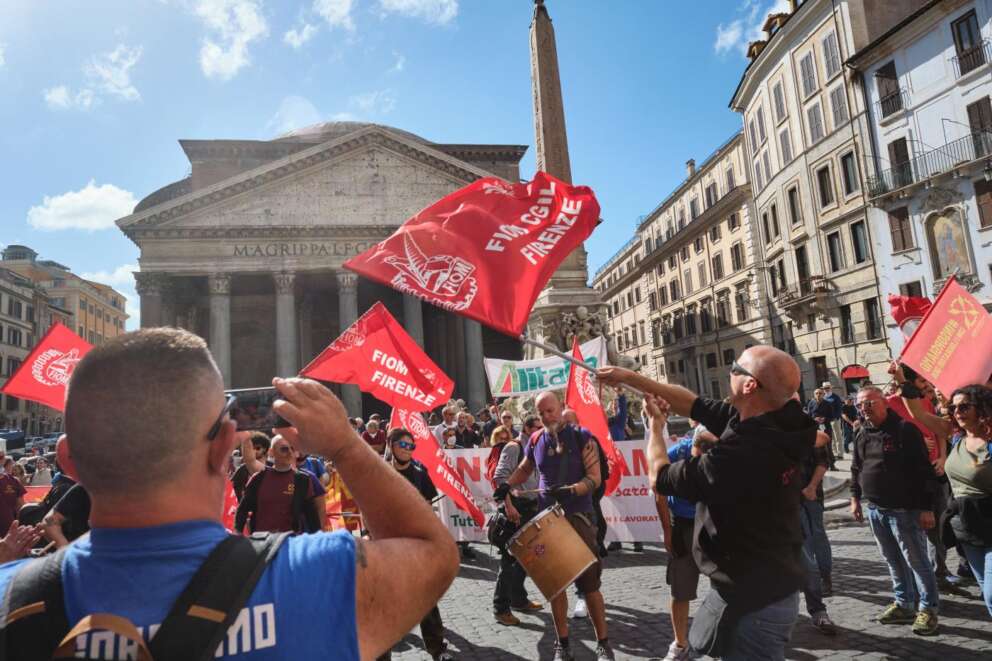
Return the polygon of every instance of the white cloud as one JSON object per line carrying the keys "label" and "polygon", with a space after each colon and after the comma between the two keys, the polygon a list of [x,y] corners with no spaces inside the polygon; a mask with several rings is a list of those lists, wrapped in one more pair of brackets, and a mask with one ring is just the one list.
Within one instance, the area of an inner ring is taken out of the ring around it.
{"label": "white cloud", "polygon": [[353,6],[353,0],[314,0],[313,7],[313,11],[324,19],[330,28],[334,28],[339,27],[352,32],[355,28],[351,13]]}
{"label": "white cloud", "polygon": [[140,94],[130,80],[131,70],[138,62],[142,53],[142,46],[132,48],[120,43],[113,51],[93,57],[91,61],[84,66],[84,72],[96,88],[109,95],[128,101],[134,101],[140,99]]}
{"label": "white cloud", "polygon": [[43,90],[43,97],[47,106],[51,109],[59,110],[66,109],[74,109],[87,110],[91,108],[96,100],[92,90],[85,88],[73,94],[67,86],[60,85],[55,87]]}
{"label": "white cloud", "polygon": [[387,114],[396,108],[396,100],[392,90],[386,90],[374,91],[352,96],[349,99],[349,104],[365,115],[376,115]]}
{"label": "white cloud", "polygon": [[265,37],[268,33],[268,25],[261,11],[261,0],[198,0],[193,13],[203,21],[210,34],[204,41],[200,51],[200,66],[205,76],[222,80],[229,80],[250,63],[249,46],[252,42]]}
{"label": "white cloud", "polygon": [[125,264],[117,267],[112,271],[95,271],[82,273],[79,277],[113,287],[117,291],[125,298],[125,310],[129,316],[127,327],[129,331],[140,327],[140,309],[138,305],[139,299],[136,292],[135,285],[134,272],[139,270],[139,266],[135,264]]}
{"label": "white cloud", "polygon": [[722,54],[739,47],[743,33],[743,21],[738,19],[726,25],[720,23],[717,27],[717,31],[716,40],[714,44],[714,49],[717,54]]}
{"label": "white cloud", "polygon": [[458,0],[379,0],[379,7],[382,13],[387,14],[394,13],[409,17],[418,18],[430,23],[441,25],[447,24],[457,16],[458,10]]}
{"label": "white cloud", "polygon": [[765,39],[762,27],[768,15],[778,13],[789,13],[789,0],[746,0],[738,9],[739,17],[728,23],[720,23],[717,27],[714,51],[719,55],[734,51],[739,52],[743,57],[746,53],[749,42]]}
{"label": "white cloud", "polygon": [[300,96],[288,96],[282,100],[276,112],[266,125],[274,134],[283,134],[307,126],[319,123],[322,119],[319,110],[307,99]]}
{"label": "white cloud", "polygon": [[50,231],[69,229],[92,231],[114,228],[114,220],[132,213],[137,201],[132,193],[110,184],[96,185],[91,179],[86,186],[80,190],[67,192],[53,197],[45,196],[41,204],[30,208],[27,214],[27,222],[35,229]]}
{"label": "white cloud", "polygon": [[405,67],[406,60],[405,56],[400,53],[394,51],[393,54],[395,58],[395,62],[393,66],[389,69],[389,72],[394,73],[398,73],[403,71]]}
{"label": "white cloud", "polygon": [[289,30],[284,34],[284,42],[289,45],[294,49],[299,49],[315,35],[318,29],[317,27],[309,23],[306,23],[298,29],[294,28]]}

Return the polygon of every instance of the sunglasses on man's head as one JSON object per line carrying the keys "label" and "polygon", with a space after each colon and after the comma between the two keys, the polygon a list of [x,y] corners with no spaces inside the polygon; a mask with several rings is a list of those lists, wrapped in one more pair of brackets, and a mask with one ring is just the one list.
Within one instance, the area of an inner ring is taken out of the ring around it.
{"label": "sunglasses on man's head", "polygon": [[232,394],[228,394],[224,405],[218,417],[208,432],[207,439],[211,441],[215,439],[219,432],[224,422],[224,418],[233,410],[238,400],[236,396]]}
{"label": "sunglasses on man's head", "polygon": [[739,365],[735,359],[732,364],[730,371],[731,374],[741,376],[745,376],[753,379],[758,386],[762,387],[761,382],[750,372],[746,369]]}
{"label": "sunglasses on man's head", "polygon": [[398,446],[399,448],[412,451],[416,449],[416,444],[412,442],[402,441],[395,441],[394,445]]}
{"label": "sunglasses on man's head", "polygon": [[951,404],[947,406],[947,410],[949,415],[954,415],[956,412],[965,413],[973,408],[973,404],[968,402],[963,402],[959,404]]}

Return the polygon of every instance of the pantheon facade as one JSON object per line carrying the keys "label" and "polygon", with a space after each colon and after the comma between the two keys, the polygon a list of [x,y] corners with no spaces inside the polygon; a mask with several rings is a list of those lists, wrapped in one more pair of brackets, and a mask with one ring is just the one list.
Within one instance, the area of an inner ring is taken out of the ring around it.
{"label": "pantheon facade", "polygon": [[[368,123],[332,122],[301,129],[272,140],[179,140],[192,166],[189,175],[148,195],[116,225],[140,248],[139,271],[135,273],[143,327],[178,325],[206,338],[230,389],[267,386],[273,376],[295,374],[376,301],[381,301],[455,383],[455,395],[477,408],[488,398],[482,357],[521,358],[520,342],[344,270],[342,262],[381,241],[415,213],[444,196],[483,176],[497,176],[512,182],[519,181],[519,163],[526,145],[436,144],[402,130]],[[385,406],[351,386],[339,388],[351,416],[385,410]]]}

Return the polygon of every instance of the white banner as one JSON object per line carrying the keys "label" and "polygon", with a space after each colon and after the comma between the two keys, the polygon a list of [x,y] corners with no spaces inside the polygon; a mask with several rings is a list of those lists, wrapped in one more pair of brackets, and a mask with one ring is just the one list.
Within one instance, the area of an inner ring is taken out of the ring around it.
{"label": "white banner", "polygon": [[[553,355],[552,357],[525,361],[519,361],[485,358],[484,363],[492,395],[496,398],[535,394],[548,389],[565,389],[572,363]],[[596,367],[607,365],[607,347],[605,338],[600,336],[580,345],[580,349],[587,362]]]}
{"label": "white banner", "polygon": [[[615,492],[601,501],[602,511],[608,526],[606,541],[635,542],[659,542],[661,538],[661,529],[652,493],[645,450],[646,440],[616,442],[631,472],[623,477],[619,486]],[[491,497],[493,489],[483,473],[490,448],[446,450],[454,462],[456,471],[460,474],[487,516],[496,509]],[[457,541],[486,542],[485,530],[476,526],[470,516],[456,506],[447,498],[442,498],[438,503],[440,516]]]}

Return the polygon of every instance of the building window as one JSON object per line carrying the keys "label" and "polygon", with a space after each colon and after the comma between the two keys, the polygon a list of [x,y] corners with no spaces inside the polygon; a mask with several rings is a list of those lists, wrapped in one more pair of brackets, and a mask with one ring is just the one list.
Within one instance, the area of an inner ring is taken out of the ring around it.
{"label": "building window", "polygon": [[786,109],[782,84],[783,83],[779,82],[773,86],[773,102],[776,122],[782,122],[786,117]]}
{"label": "building window", "polygon": [[719,328],[723,328],[729,325],[730,319],[729,301],[727,295],[722,295],[718,297],[717,304],[717,322]]}
{"label": "building window", "polygon": [[755,176],[755,182],[759,190],[763,188],[763,182],[761,169],[759,160],[755,160],[754,164]]}
{"label": "building window", "polygon": [[859,177],[854,152],[848,152],[841,157],[842,181],[845,195],[849,196],[858,191],[860,187],[859,182]]}
{"label": "building window", "polygon": [[646,343],[646,338],[645,321],[639,321],[638,326],[640,341],[642,345]]}
{"label": "building window", "polygon": [[710,307],[711,303],[710,299],[707,299],[702,302],[700,309],[700,322],[701,332],[706,333],[712,331],[712,319]]}
{"label": "building window", "polygon": [[728,224],[728,231],[732,231],[736,229],[740,226],[739,218],[736,213],[732,213],[729,217],[727,222]]}
{"label": "building window", "polygon": [[770,207],[770,211],[772,224],[772,229],[775,240],[780,237],[781,233],[779,221],[777,213],[777,205],[773,203]]}
{"label": "building window", "polygon": [[721,230],[719,225],[714,225],[710,231],[710,242],[718,242],[721,237]]}
{"label": "building window", "polygon": [[804,100],[816,91],[817,86],[814,57],[812,50],[800,60],[801,80],[803,95]]}
{"label": "building window", "polygon": [[884,118],[902,109],[903,105],[898,80],[898,76],[894,61],[890,61],[878,69],[875,73],[876,86],[879,99],[878,105],[881,117]]}
{"label": "building window", "polygon": [[756,127],[755,120],[752,116],[752,118],[749,122],[749,134],[751,145],[752,152],[756,152],[759,145],[758,146]]}
{"label": "building window", "polygon": [[715,352],[711,352],[706,354],[705,360],[707,369],[713,369],[717,367],[717,357]]}
{"label": "building window", "polygon": [[21,330],[11,327],[7,327],[7,343],[12,346],[21,347],[23,338]]}
{"label": "building window", "polygon": [[677,266],[677,260],[676,256],[673,254],[669,257],[668,261],[668,265],[669,269],[674,270]]}
{"label": "building window", "polygon": [[684,330],[684,325],[683,314],[680,312],[675,314],[673,321],[673,333],[675,340],[679,340],[685,335]]}
{"label": "building window", "polygon": [[8,412],[12,412],[19,411],[20,405],[20,400],[17,398],[10,395],[6,395],[6,403],[5,407]]}
{"label": "building window", "polygon": [[832,113],[834,130],[841,127],[848,121],[849,116],[844,85],[842,84],[831,90],[829,95]]}
{"label": "building window", "polygon": [[831,272],[836,272],[840,270],[844,267],[843,255],[840,232],[833,232],[827,236],[828,246],[828,254],[829,264]]}
{"label": "building window", "polygon": [[770,229],[769,219],[768,212],[764,212],[762,215],[762,227],[764,234],[766,244],[771,243],[772,239],[772,235]]}
{"label": "building window", "polygon": [[725,349],[723,352],[723,364],[726,366],[731,366],[735,359],[735,354],[733,349]]}
{"label": "building window", "polygon": [[912,281],[914,282],[903,283],[899,285],[899,292],[901,296],[922,297],[923,295],[922,286],[920,281]]}
{"label": "building window", "polygon": [[763,113],[763,108],[759,107],[756,113],[757,118],[758,134],[759,139],[762,144],[766,141],[766,134],[765,123]]}
{"label": "building window", "polygon": [[864,308],[867,338],[871,340],[880,338],[882,334],[881,330],[882,326],[881,320],[879,314],[879,308],[877,299],[872,298],[864,301]]}
{"label": "building window", "polygon": [[692,273],[691,269],[685,269],[683,272],[683,284],[685,291],[686,295],[691,295],[694,289],[692,279]]}
{"label": "building window", "polygon": [[790,221],[792,225],[800,224],[802,220],[799,192],[798,186],[793,186],[787,190],[787,198]]}
{"label": "building window", "polygon": [[976,202],[979,213],[980,228],[985,228],[992,227],[992,183],[981,179],[973,182],[974,186]]}
{"label": "building window", "polygon": [[664,306],[668,304],[668,289],[663,285],[657,290],[658,298],[658,303],[659,307]]}
{"label": "building window", "polygon": [[816,176],[819,192],[820,209],[824,209],[834,203],[834,191],[829,164],[820,168],[816,172]]}
{"label": "building window", "polygon": [[697,218],[699,214],[699,206],[697,198],[692,198],[690,202],[690,218],[693,219]]}
{"label": "building window", "polygon": [[681,250],[681,258],[682,262],[688,262],[690,257],[689,256],[689,249],[688,245],[684,245]]}
{"label": "building window", "polygon": [[678,280],[672,280],[669,284],[670,297],[672,302],[678,301],[680,297],[679,292],[680,289]]}
{"label": "building window", "polygon": [[952,23],[952,28],[957,54],[957,58],[960,76],[968,73],[986,62],[981,33],[974,9],[966,15]]}
{"label": "building window", "polygon": [[840,71],[841,67],[841,62],[837,39],[835,32],[830,32],[822,41],[825,70],[828,80]]}
{"label": "building window", "polygon": [[859,264],[863,263],[869,259],[869,248],[866,227],[864,221],[859,221],[851,225],[854,261]]}
{"label": "building window", "polygon": [[680,209],[678,213],[677,227],[677,231],[681,231],[685,226],[685,214],[684,209]]}
{"label": "building window", "polygon": [[[20,360],[13,357],[8,357],[7,362],[7,371],[6,375],[9,377],[13,376],[21,364]],[[10,397],[8,394],[8,398]]]}
{"label": "building window", "polygon": [[706,206],[708,208],[713,206],[717,201],[719,196],[718,195],[717,187],[716,183],[710,183],[706,188],[704,193]]}
{"label": "building window", "polygon": [[810,141],[814,144],[822,140],[825,134],[823,124],[822,112],[819,103],[815,103],[807,109],[807,114],[810,136]]}
{"label": "building window", "polygon": [[641,301],[641,292],[639,284],[638,286],[635,286],[634,291],[634,299],[636,303],[640,303]]}
{"label": "building window", "polygon": [[729,167],[726,172],[727,190],[729,192],[735,188],[735,179],[733,167]]}
{"label": "building window", "polygon": [[731,246],[730,255],[731,253],[732,270],[735,272],[740,271],[744,266],[743,248],[741,243],[738,242]]}
{"label": "building window", "polygon": [[632,292],[628,291],[626,295],[627,308],[629,308],[633,306],[633,299]]}
{"label": "building window", "polygon": [[791,146],[791,139],[788,127],[785,127],[779,134],[779,138],[781,158],[783,166],[789,163],[793,158]]}
{"label": "building window", "polygon": [[22,303],[13,299],[13,298],[8,297],[7,313],[8,315],[17,319],[22,319]]}
{"label": "building window", "polygon": [[908,207],[901,207],[890,211],[888,214],[890,233],[893,247],[893,252],[898,252],[916,247],[914,241],[908,215]]}
{"label": "building window", "polygon": [[854,328],[851,313],[851,305],[842,305],[840,308],[840,320],[841,342],[843,344],[850,344],[854,342]]}
{"label": "building window", "polygon": [[688,308],[685,318],[685,332],[686,336],[695,335],[697,331],[696,326],[696,316],[695,305]]}
{"label": "building window", "polygon": [[707,280],[707,267],[705,262],[700,262],[698,266],[699,284],[700,288],[706,287],[708,283]]}
{"label": "building window", "polygon": [[777,276],[777,265],[772,264],[769,269],[770,286],[773,297],[778,295],[779,292]]}
{"label": "building window", "polygon": [[748,300],[746,288],[741,287],[736,290],[735,297],[735,304],[738,323],[746,322],[748,318]]}
{"label": "building window", "polygon": [[657,296],[656,292],[651,291],[648,295],[649,310],[654,312],[657,308]]}
{"label": "building window", "polygon": [[703,238],[700,236],[695,239],[693,244],[696,255],[702,252],[704,247],[703,242]]}
{"label": "building window", "polygon": [[718,253],[712,257],[711,263],[712,261],[713,280],[717,281],[723,278],[724,274],[722,260],[722,254]]}
{"label": "building window", "polygon": [[764,172],[766,181],[770,183],[771,179],[770,164],[769,157],[769,153],[767,149],[762,155],[762,160],[764,167]]}

